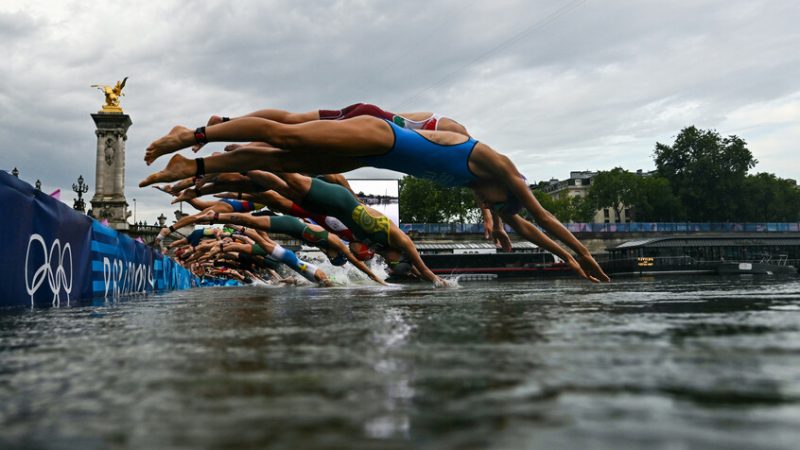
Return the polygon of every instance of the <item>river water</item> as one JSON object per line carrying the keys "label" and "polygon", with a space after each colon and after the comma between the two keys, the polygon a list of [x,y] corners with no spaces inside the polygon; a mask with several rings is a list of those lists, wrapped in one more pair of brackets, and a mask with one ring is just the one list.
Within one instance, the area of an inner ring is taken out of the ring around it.
{"label": "river water", "polygon": [[688,277],[684,278],[622,279],[603,286],[575,280],[461,283],[457,288],[433,289],[426,285],[379,287],[206,288],[83,306],[0,312],[0,448],[248,448],[433,448],[611,448],[797,448],[800,437],[800,283],[799,279]]}

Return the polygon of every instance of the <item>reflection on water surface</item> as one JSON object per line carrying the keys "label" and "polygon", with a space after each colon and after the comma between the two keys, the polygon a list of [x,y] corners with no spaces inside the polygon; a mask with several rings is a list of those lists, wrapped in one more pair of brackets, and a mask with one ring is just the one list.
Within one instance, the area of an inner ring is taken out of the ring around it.
{"label": "reflection on water surface", "polygon": [[0,318],[0,446],[47,448],[208,448],[231,447],[318,448],[641,448],[703,447],[708,448],[793,448],[800,436],[800,286],[797,279],[713,278],[628,279],[601,286],[570,280],[502,283],[463,283],[460,288],[437,290],[425,286],[320,288],[220,288],[185,291],[103,305],[53,309],[3,311]]}

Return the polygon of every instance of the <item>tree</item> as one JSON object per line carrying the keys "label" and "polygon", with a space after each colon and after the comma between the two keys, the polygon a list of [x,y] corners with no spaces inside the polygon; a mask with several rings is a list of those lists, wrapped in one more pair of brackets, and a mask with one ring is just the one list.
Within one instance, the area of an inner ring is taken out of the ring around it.
{"label": "tree", "polygon": [[645,222],[672,222],[684,220],[685,214],[679,199],[673,192],[668,179],[658,176],[645,176],[643,177],[638,177],[638,193],[637,198],[632,206],[635,216],[636,221]]}
{"label": "tree", "polygon": [[592,180],[592,184],[584,208],[594,211],[604,208],[613,208],[619,218],[623,209],[628,208],[630,212],[630,218],[634,221],[670,221],[682,220],[684,216],[680,201],[673,193],[669,181],[665,178],[658,176],[642,176],[625,170],[621,168],[616,168],[609,171],[599,172]]}
{"label": "tree", "polygon": [[439,187],[440,191],[439,197],[440,201],[439,207],[443,212],[445,223],[477,223],[481,221],[481,215],[476,198],[470,189],[463,187]]}
{"label": "tree", "polygon": [[574,222],[592,222],[592,221],[597,210],[592,203],[587,198],[576,196],[570,200],[571,214],[569,221]]}
{"label": "tree", "polygon": [[560,221],[563,218],[559,216],[559,212],[556,206],[556,200],[550,195],[540,190],[534,190],[533,194],[543,208],[547,210],[556,216]]}
{"label": "tree", "polygon": [[400,221],[406,223],[479,223],[481,215],[476,199],[469,189],[461,187],[443,187],[431,181],[407,176],[400,180],[399,193],[400,208],[399,206]]}
{"label": "tree", "polygon": [[594,205],[595,209],[612,208],[616,213],[616,217],[622,217],[622,211],[625,206],[631,207],[637,202],[638,198],[639,179],[640,177],[633,173],[618,167],[608,171],[602,171],[593,177],[591,186],[589,190],[588,201]]}
{"label": "tree", "polygon": [[540,190],[534,190],[533,193],[543,208],[547,210],[563,222],[586,222],[590,221],[594,213],[594,209],[582,198],[578,196],[572,197],[559,197],[555,198],[548,194]]}
{"label": "tree", "polygon": [[773,174],[760,173],[746,177],[744,185],[745,194],[740,202],[742,206],[739,220],[753,222],[792,222],[800,220],[800,192],[793,181],[778,178]]}
{"label": "tree", "polygon": [[410,177],[405,177],[399,181],[399,217],[401,222],[406,223],[441,223],[445,217],[439,206],[440,200],[439,198],[440,192],[437,185],[428,180]]}
{"label": "tree", "polygon": [[658,174],[668,180],[674,192],[687,212],[688,219],[694,221],[731,221],[738,220],[745,179],[748,171],[757,163],[743,139],[733,135],[723,138],[714,130],[701,130],[691,125],[680,132],[672,146],[657,143],[654,154]]}

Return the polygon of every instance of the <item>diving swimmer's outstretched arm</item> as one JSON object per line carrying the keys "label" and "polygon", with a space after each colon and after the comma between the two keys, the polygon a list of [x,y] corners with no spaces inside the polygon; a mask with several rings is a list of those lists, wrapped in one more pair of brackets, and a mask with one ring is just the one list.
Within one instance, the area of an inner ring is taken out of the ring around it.
{"label": "diving swimmer's outstretched arm", "polygon": [[431,282],[437,287],[447,286],[445,282],[431,271],[423,261],[411,239],[396,226],[392,222],[390,230],[391,235],[390,239],[392,246],[401,251],[410,259],[413,267],[417,269],[422,277]]}
{"label": "diving swimmer's outstretched arm", "polygon": [[572,255],[529,222],[517,214],[507,217],[508,224],[524,238],[529,241],[534,243],[556,255],[563,260],[580,276],[592,282],[600,282],[597,278],[586,273],[586,272]]}
{"label": "diving swimmer's outstretched arm", "polygon": [[[198,221],[209,223],[232,223],[257,228],[264,230],[269,230],[271,219],[268,217],[257,217],[249,214],[233,213],[227,213],[217,214],[209,211],[201,215]],[[348,260],[371,279],[379,284],[386,285],[384,281],[378,277],[361,261],[357,259],[337,236],[333,235],[328,236],[329,241],[333,243],[337,250],[343,253]]]}
{"label": "diving swimmer's outstretched arm", "polygon": [[348,261],[374,281],[382,285],[387,286],[388,284],[373,273],[367,265],[362,261],[356,258],[342,240],[335,235],[329,233],[328,239],[331,244],[340,252],[345,255]]}
{"label": "diving swimmer's outstretched arm", "polygon": [[554,236],[570,248],[577,253],[577,259],[580,265],[588,279],[594,278],[599,281],[609,282],[610,278],[603,270],[593,257],[587,248],[554,216],[540,205],[522,178],[516,177],[512,177],[509,188],[520,200],[524,206],[532,215],[537,223]]}

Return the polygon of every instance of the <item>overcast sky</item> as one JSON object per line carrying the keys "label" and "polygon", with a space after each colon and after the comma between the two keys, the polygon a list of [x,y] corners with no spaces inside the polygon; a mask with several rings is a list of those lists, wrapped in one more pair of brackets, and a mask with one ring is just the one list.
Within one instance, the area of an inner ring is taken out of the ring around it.
{"label": "overcast sky", "polygon": [[[63,188],[65,201],[72,204],[71,184],[83,173],[94,193],[96,139],[91,115],[103,104],[103,95],[89,84],[111,84],[128,75],[122,106],[133,122],[127,141],[126,197],[137,200],[137,217],[152,222],[161,211],[173,218],[167,197],[152,189],[138,189],[138,181],[167,162],[163,157],[148,169],[142,159],[147,144],[178,124],[194,127],[204,123],[210,114],[235,115],[266,107],[298,111],[339,108],[358,101],[372,102],[392,111],[434,111],[457,118],[478,138],[511,158],[531,182],[568,176],[572,170],[652,169],[655,142],[671,143],[681,128],[691,125],[745,138],[759,163],[754,171],[770,172],[784,178],[800,178],[800,51],[800,3],[795,0],[756,2],[750,0],[616,1],[611,0],[295,1],[68,1],[2,0],[0,12],[0,170],[18,167],[25,181],[42,180],[45,190]],[[205,153],[222,148],[222,144],[207,145]]]}

